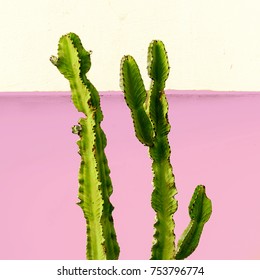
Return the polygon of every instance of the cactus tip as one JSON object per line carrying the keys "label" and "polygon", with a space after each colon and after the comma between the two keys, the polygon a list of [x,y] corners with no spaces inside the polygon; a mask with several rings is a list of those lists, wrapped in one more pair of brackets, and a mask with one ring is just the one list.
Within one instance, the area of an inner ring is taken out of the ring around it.
{"label": "cactus tip", "polygon": [[58,58],[56,56],[52,55],[50,58],[50,62],[51,61],[53,65],[57,66]]}

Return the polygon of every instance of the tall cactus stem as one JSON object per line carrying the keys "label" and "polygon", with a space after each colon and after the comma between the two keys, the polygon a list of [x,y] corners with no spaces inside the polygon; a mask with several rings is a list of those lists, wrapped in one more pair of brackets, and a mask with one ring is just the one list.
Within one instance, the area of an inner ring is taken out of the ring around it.
{"label": "tall cactus stem", "polygon": [[58,57],[52,56],[50,60],[69,81],[72,94],[72,100],[77,110],[86,116],[80,119],[78,125],[73,127],[73,132],[79,135],[80,139],[77,143],[79,148],[79,153],[81,157],[81,161],[79,173],[79,200],[78,205],[82,208],[87,226],[87,239],[86,258],[93,260],[114,260],[118,259],[120,251],[116,236],[112,214],[113,207],[110,201],[110,197],[113,191],[107,159],[104,150],[106,146],[106,137],[100,125],[103,116],[100,105],[100,98],[97,91],[86,75],[91,66],[90,56],[91,52],[85,50],[82,45],[79,37],[74,33],[68,33],[60,38],[58,49]]}
{"label": "tall cactus stem", "polygon": [[131,112],[133,120],[136,136],[141,143],[148,146],[150,156],[152,160],[153,188],[151,203],[155,213],[155,219],[153,241],[151,256],[151,260],[168,260],[185,258],[191,254],[198,245],[204,224],[208,221],[211,213],[211,202],[206,196],[204,186],[198,186],[195,191],[190,204],[190,211],[191,221],[180,240],[176,250],[174,229],[176,224],[172,218],[178,207],[178,203],[175,197],[177,190],[175,184],[175,179],[170,161],[170,156],[171,152],[168,137],[170,130],[170,125],[168,119],[168,104],[164,90],[166,81],[169,75],[169,65],[167,53],[163,44],[160,40],[155,40],[150,43],[148,50],[148,74],[151,79],[150,91],[146,92],[138,66],[133,57],[129,55],[122,58],[121,62],[120,81],[121,89],[123,90],[126,102]]}

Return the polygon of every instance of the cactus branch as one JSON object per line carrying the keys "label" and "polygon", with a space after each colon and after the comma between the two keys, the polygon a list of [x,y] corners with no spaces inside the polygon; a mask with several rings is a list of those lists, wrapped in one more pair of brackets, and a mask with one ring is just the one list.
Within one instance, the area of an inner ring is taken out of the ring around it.
{"label": "cactus branch", "polygon": [[[124,92],[127,105],[130,109],[133,119],[136,134],[141,143],[149,146],[149,152],[152,160],[153,182],[154,187],[151,204],[156,214],[155,231],[151,259],[173,259],[175,252],[175,237],[173,233],[174,227],[173,214],[177,209],[177,202],[174,197],[177,192],[170,162],[170,149],[167,136],[170,130],[170,126],[167,118],[168,106],[164,91],[165,82],[169,73],[169,68],[167,55],[162,41],[154,41],[149,45],[148,56],[148,72],[152,80],[150,91],[146,94],[138,66],[131,56],[125,56],[121,62],[121,87]],[[146,135],[148,140],[144,141],[144,137],[140,137],[140,131]],[[142,115],[137,116],[138,110],[142,110]],[[163,75],[157,73],[162,70]],[[142,96],[142,98],[137,97]]]}
{"label": "cactus branch", "polygon": [[205,191],[205,187],[201,185],[198,185],[195,190],[189,205],[189,213],[191,220],[189,224],[183,233],[178,242],[177,250],[175,259],[183,259],[188,257],[197,247],[205,224],[209,219],[211,215],[212,211],[212,204],[210,199],[206,195]]}
{"label": "cactus branch", "polygon": [[100,125],[103,119],[103,115],[100,106],[100,100],[98,92],[89,80],[87,79],[86,74],[89,70],[91,65],[90,54],[92,54],[84,49],[78,36],[72,32],[61,37],[58,47],[58,57],[52,56],[50,60],[69,81],[72,94],[72,100],[78,111],[84,113],[86,117],[80,119],[78,125],[73,127],[73,133],[78,134],[80,138],[77,143],[79,147],[79,153],[81,156],[81,163],[79,173],[79,201],[78,205],[82,208],[87,225],[87,258],[99,260],[106,259],[118,259],[120,249],[117,240],[112,215],[113,207],[109,199],[112,193],[112,185],[110,177],[110,172],[104,150],[106,146],[106,137]]}
{"label": "cactus branch", "polygon": [[177,210],[178,204],[175,198],[177,191],[170,159],[171,152],[168,139],[168,134],[170,131],[170,125],[168,119],[168,104],[164,90],[166,81],[169,75],[169,64],[167,54],[163,43],[159,40],[155,40],[150,43],[148,50],[148,74],[151,79],[151,83],[150,90],[146,93],[140,73],[139,69],[134,59],[130,56],[124,56],[121,61],[120,84],[132,116],[136,135],[140,142],[149,147],[150,156],[152,160],[153,184],[153,189],[151,201],[152,207],[155,211],[155,218],[153,242],[151,259],[156,260],[163,260],[180,259],[185,258],[194,251],[198,244],[204,224],[206,223],[210,216],[211,210],[211,202],[206,196],[204,186],[197,186],[190,205],[190,211],[191,221],[179,242],[176,251],[174,230],[175,224],[173,219],[173,215]]}

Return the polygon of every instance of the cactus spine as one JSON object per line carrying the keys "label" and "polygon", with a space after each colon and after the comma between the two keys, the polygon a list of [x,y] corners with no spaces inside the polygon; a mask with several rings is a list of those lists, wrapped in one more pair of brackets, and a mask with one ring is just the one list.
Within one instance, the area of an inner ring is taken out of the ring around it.
{"label": "cactus spine", "polygon": [[175,241],[173,214],[177,211],[178,204],[175,198],[177,191],[170,161],[170,148],[168,140],[168,134],[170,130],[170,125],[168,121],[168,105],[164,89],[166,81],[169,75],[169,64],[167,54],[163,43],[159,40],[155,40],[150,43],[148,50],[148,74],[151,79],[150,91],[146,92],[138,66],[133,57],[129,55],[123,57],[121,61],[120,78],[120,84],[123,91],[127,105],[130,109],[134,124],[135,133],[140,142],[149,147],[150,156],[152,160],[153,184],[153,188],[151,203],[156,215],[154,227],[155,228],[151,259],[158,260],[182,259],[190,255],[197,248],[203,227],[211,215],[211,202],[206,196],[205,191],[205,187],[200,185],[196,188],[189,207],[190,211],[191,222],[181,237],[176,248]]}
{"label": "cactus spine", "polygon": [[100,126],[103,116],[100,106],[100,100],[98,92],[86,76],[91,66],[90,53],[84,49],[78,36],[72,32],[61,37],[58,46],[58,57],[52,56],[50,60],[69,81],[72,94],[72,100],[77,110],[86,116],[78,121],[78,125],[73,127],[73,133],[78,134],[80,138],[77,143],[79,147],[79,153],[81,157],[81,161],[78,180],[79,180],[79,201],[78,205],[82,208],[87,225],[87,247],[86,254],[88,259],[97,260],[113,260],[118,259],[120,250],[117,241],[112,215],[113,207],[109,199],[112,193],[112,185],[110,177],[110,172],[104,150],[106,145],[106,137]]}

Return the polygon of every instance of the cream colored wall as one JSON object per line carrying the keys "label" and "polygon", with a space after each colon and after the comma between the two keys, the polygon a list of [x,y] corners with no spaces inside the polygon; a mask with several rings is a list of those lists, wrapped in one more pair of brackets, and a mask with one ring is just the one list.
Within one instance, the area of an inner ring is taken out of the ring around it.
{"label": "cream colored wall", "polygon": [[[119,67],[121,57],[125,54],[131,54],[135,57],[141,68],[141,72],[146,76],[146,53],[149,42],[153,39],[162,39],[168,51],[171,67],[171,73],[166,88],[175,89],[245,90],[256,91],[260,90],[260,4],[259,0],[133,0],[27,0],[19,1],[11,0],[5,1],[1,0],[0,19],[1,41],[0,48],[1,70],[0,91],[59,91],[68,90],[68,83],[49,62],[49,55],[56,54],[58,39],[62,34],[72,31],[78,34],[81,38],[85,47],[93,51],[90,78],[99,90],[119,90]],[[147,86],[149,81],[145,79]]]}

